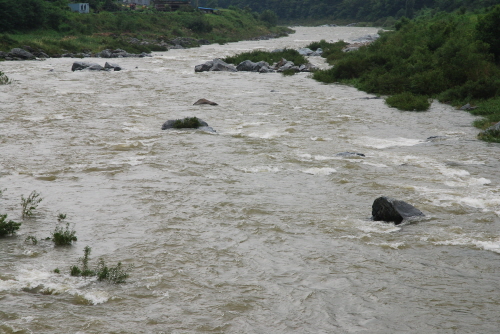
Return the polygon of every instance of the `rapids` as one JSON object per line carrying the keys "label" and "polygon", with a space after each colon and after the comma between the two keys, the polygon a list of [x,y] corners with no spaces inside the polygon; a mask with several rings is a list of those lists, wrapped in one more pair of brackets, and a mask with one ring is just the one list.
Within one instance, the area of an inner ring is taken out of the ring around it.
{"label": "rapids", "polygon": [[[482,333],[497,333],[500,326],[500,178],[499,145],[477,141],[473,115],[434,101],[429,112],[403,112],[387,107],[383,100],[343,85],[317,83],[304,73],[289,77],[276,74],[210,72],[194,73],[194,66],[212,59],[254,49],[297,48],[321,39],[349,41],[378,31],[373,28],[321,27],[315,28],[297,27],[295,34],[275,40],[251,41],[156,53],[152,58],[112,59],[126,70],[118,72],[71,72],[72,58],[0,63],[0,68],[14,83],[0,87],[0,213],[23,224],[15,237],[0,238],[0,333]],[[126,283],[117,285],[69,275],[69,268],[78,262],[86,245],[92,247],[91,265],[102,258],[109,264],[133,265]],[[427,214],[424,219],[399,225],[370,221],[372,202],[383,194],[412,204]],[[160,130],[166,119],[199,116],[218,132],[214,133],[192,130]],[[55,247],[49,239],[62,212],[79,239],[73,246]],[[43,198],[32,219],[21,219],[21,198],[36,190]],[[200,97],[215,101],[219,106],[192,106]],[[336,156],[342,152],[358,152],[363,156]],[[320,57],[310,59],[320,67],[327,67]],[[27,236],[36,236],[38,245],[24,241]],[[90,59],[104,66],[105,59]]]}

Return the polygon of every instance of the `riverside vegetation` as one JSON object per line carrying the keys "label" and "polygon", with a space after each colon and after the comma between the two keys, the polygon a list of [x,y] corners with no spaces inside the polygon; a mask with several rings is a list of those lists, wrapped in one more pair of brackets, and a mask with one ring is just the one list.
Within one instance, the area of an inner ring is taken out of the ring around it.
{"label": "riverside vegetation", "polygon": [[122,7],[111,1],[92,2],[90,7],[99,11],[88,14],[70,12],[67,0],[46,1],[42,0],[21,0],[14,2],[7,0],[0,0],[0,50],[9,50],[13,48],[27,46],[36,51],[42,51],[50,56],[59,56],[65,53],[96,53],[106,49],[123,49],[130,53],[137,53],[168,50],[169,41],[178,37],[188,38],[189,42],[183,43],[184,47],[199,46],[200,41],[204,43],[223,43],[273,34],[275,36],[286,34],[292,30],[288,28],[272,26],[275,18],[236,8],[216,11],[218,14],[203,14],[189,6],[185,6],[174,12],[159,12],[149,8],[142,10],[121,10]]}
{"label": "riverside vegetation", "polygon": [[[413,20],[403,18],[396,23],[394,31],[382,31],[378,40],[353,52],[340,52],[345,42],[329,43],[322,41],[308,47],[312,49],[322,47],[324,51],[323,55],[333,67],[327,70],[316,71],[313,75],[314,79],[326,83],[339,82],[352,85],[360,90],[379,95],[391,95],[386,101],[388,105],[404,110],[424,111],[428,109],[430,98],[459,107],[469,103],[468,109],[472,114],[484,117],[473,123],[478,128],[485,129],[500,121],[500,5],[493,9],[479,14],[461,10],[454,13],[443,13],[421,16]],[[496,130],[480,134],[480,139],[500,143],[500,134]]]}

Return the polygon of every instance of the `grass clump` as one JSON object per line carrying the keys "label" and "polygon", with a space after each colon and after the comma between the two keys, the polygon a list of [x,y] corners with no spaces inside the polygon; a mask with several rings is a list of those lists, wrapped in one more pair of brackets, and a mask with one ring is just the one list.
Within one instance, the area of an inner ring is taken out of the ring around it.
{"label": "grass clump", "polygon": [[327,62],[332,65],[335,64],[338,59],[342,58],[345,53],[342,50],[349,44],[342,40],[334,43],[330,43],[325,41],[326,40],[322,40],[318,42],[313,42],[305,47],[315,51],[320,48],[323,50],[322,57],[326,58]]}
{"label": "grass clump", "polygon": [[294,63],[295,65],[304,64],[308,63],[307,59],[303,56],[297,51],[292,49],[285,49],[273,52],[257,50],[242,53],[222,59],[225,62],[237,65],[246,60],[254,62],[264,61],[270,64],[276,63],[282,60],[283,58]]}
{"label": "grass clump", "polygon": [[37,208],[39,203],[43,200],[40,196],[41,194],[35,191],[32,191],[30,195],[26,198],[22,195],[21,194],[22,214],[22,218],[28,217],[32,217],[34,215],[33,211]]}
{"label": "grass clump", "polygon": [[386,99],[386,104],[390,106],[401,110],[410,111],[426,111],[430,106],[430,102],[428,97],[419,95],[415,95],[410,92],[405,92],[391,96]]}
{"label": "grass clump", "polygon": [[287,69],[281,72],[283,76],[292,76],[296,74],[296,71],[293,69]]}
{"label": "grass clump", "polygon": [[4,73],[0,71],[0,85],[4,85],[11,84],[12,82]]}
{"label": "grass clump", "polygon": [[60,226],[56,226],[55,230],[52,233],[52,240],[56,246],[66,246],[71,245],[73,241],[77,241],[76,232],[75,230],[69,228],[69,223],[67,223],[65,229],[64,228]]}
{"label": "grass clump", "polygon": [[177,129],[188,128],[198,128],[203,125],[202,124],[200,120],[196,117],[185,117],[187,118],[175,120],[174,125],[173,123],[172,127]]}
{"label": "grass clump", "polygon": [[89,267],[89,262],[91,250],[90,246],[86,246],[84,250],[84,257],[79,259],[81,266],[75,265],[71,267],[70,272],[70,276],[81,276],[85,277],[94,276],[100,281],[106,281],[117,284],[124,283],[129,276],[129,270],[132,268],[124,269],[120,261],[115,267],[108,267],[105,263],[103,259],[100,259],[97,265],[93,271]]}
{"label": "grass clump", "polygon": [[4,237],[3,236],[15,234],[18,229],[20,228],[21,224],[22,223],[17,223],[11,220],[7,220],[7,214],[3,214],[5,215],[0,215],[0,237]]}
{"label": "grass clump", "polygon": [[30,242],[34,245],[37,245],[38,243],[38,239],[34,236],[33,236],[30,235],[25,238],[25,242]]}

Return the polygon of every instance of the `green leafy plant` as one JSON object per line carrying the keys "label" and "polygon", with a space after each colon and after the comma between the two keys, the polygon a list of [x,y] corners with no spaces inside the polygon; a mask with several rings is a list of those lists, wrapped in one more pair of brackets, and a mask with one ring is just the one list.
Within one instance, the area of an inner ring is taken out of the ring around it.
{"label": "green leafy plant", "polygon": [[96,269],[96,275],[99,281],[105,280],[116,284],[123,283],[129,277],[128,270],[124,269],[120,261],[115,267],[108,267],[101,258]]}
{"label": "green leafy plant", "polygon": [[43,200],[40,196],[41,194],[35,191],[32,191],[30,195],[26,198],[22,195],[21,197],[22,211],[22,218],[28,217],[32,217],[34,213],[33,212],[38,206],[39,203]]}
{"label": "green leafy plant", "polygon": [[69,228],[69,223],[66,223],[66,226],[64,230],[64,228],[60,226],[56,226],[55,230],[52,233],[52,240],[56,246],[66,246],[71,245],[73,241],[77,241],[76,232],[75,230]]}
{"label": "green leafy plant", "polygon": [[25,242],[31,242],[33,245],[37,245],[38,241],[38,239],[34,236],[30,236],[32,235],[28,236],[25,238]]}
{"label": "green leafy plant", "polygon": [[404,93],[394,95],[386,99],[386,102],[389,106],[397,108],[401,110],[412,111],[423,111],[427,110],[430,106],[429,97],[423,96],[415,95],[409,92],[402,92]]}
{"label": "green leafy plant", "polygon": [[185,117],[187,118],[175,120],[174,125],[173,123],[173,128],[181,129],[182,128],[197,128],[201,126],[202,126],[202,124],[200,120],[196,117]]}
{"label": "green leafy plant", "polygon": [[4,73],[0,71],[0,85],[2,85],[11,84],[12,82]]}
{"label": "green leafy plant", "polygon": [[124,283],[129,276],[129,271],[132,267],[131,266],[127,269],[123,268],[123,267],[120,261],[115,267],[108,267],[105,263],[103,259],[100,259],[95,269],[91,270],[89,267],[89,262],[91,250],[90,246],[86,246],[84,250],[84,257],[79,259],[82,266],[75,265],[70,268],[70,276],[81,276],[85,277],[92,276],[96,276],[100,282],[104,280],[115,284]]}
{"label": "green leafy plant", "polygon": [[293,69],[287,69],[281,72],[283,76],[292,76],[296,74],[296,71]]}
{"label": "green leafy plant", "polygon": [[222,60],[228,63],[237,64],[247,60],[254,62],[264,61],[270,64],[276,63],[284,59],[292,62],[296,65],[308,63],[307,59],[303,56],[297,51],[292,49],[285,49],[275,52],[270,52],[266,51],[256,50],[249,52],[245,52],[238,54],[234,56],[227,57]]}
{"label": "green leafy plant", "polygon": [[17,223],[11,220],[7,220],[7,214],[3,215],[0,215],[0,237],[7,235],[10,235],[15,234],[21,225],[21,223]]}

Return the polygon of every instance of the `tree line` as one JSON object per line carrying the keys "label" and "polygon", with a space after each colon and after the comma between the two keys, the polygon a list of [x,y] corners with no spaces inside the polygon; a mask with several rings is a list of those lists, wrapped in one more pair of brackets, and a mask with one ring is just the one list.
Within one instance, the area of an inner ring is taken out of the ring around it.
{"label": "tree line", "polygon": [[270,10],[276,13],[279,19],[289,21],[301,19],[347,19],[373,22],[383,18],[392,17],[396,19],[403,17],[413,18],[419,12],[425,10],[444,11],[449,12],[460,9],[471,11],[500,4],[500,0],[199,0],[199,4],[208,7],[219,7],[226,8],[230,6],[235,6],[257,12],[262,12],[266,10]]}

